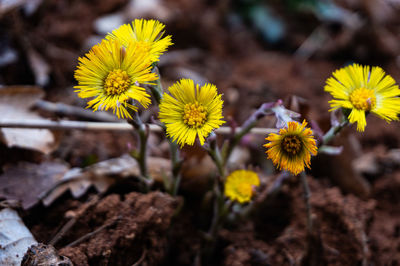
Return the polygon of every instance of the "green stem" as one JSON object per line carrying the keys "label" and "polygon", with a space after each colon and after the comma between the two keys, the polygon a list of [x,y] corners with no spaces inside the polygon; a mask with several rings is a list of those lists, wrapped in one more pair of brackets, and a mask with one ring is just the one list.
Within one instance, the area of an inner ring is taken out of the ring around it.
{"label": "green stem", "polygon": [[172,168],[173,182],[171,194],[174,196],[176,196],[178,192],[181,179],[181,175],[180,173],[182,162],[180,158],[180,153],[179,146],[174,142],[170,139],[168,139],[169,144],[170,146],[171,160]]}
{"label": "green stem", "polygon": [[350,123],[346,120],[344,121],[343,121],[334,126],[331,127],[328,131],[323,137],[321,145],[325,145],[332,141],[335,136],[345,127]]}
{"label": "green stem", "polygon": [[155,72],[157,74],[158,78],[155,82],[157,83],[149,86],[150,89],[158,105],[159,105],[163,96],[163,88],[161,83],[161,79],[159,71],[157,67],[155,67],[153,68],[153,72]]}
{"label": "green stem", "polygon": [[[169,138],[168,141],[170,148],[172,171],[173,179],[171,191],[170,191],[173,196],[176,196],[178,192],[181,179],[180,171],[182,163],[180,156],[179,146]],[[152,93],[157,104],[160,105],[163,95],[163,89],[161,81],[161,77],[158,69],[156,65],[153,69],[153,72],[157,74],[158,78],[155,82],[156,84],[149,86]],[[164,131],[167,129],[163,126]]]}
{"label": "green stem", "polygon": [[217,145],[215,137],[214,136],[209,138],[213,140],[210,141],[210,146],[207,150],[214,162],[217,167],[220,178],[221,179],[223,179],[225,176],[225,170],[224,159]]}
{"label": "green stem", "polygon": [[224,200],[223,196],[220,196],[218,200],[214,202],[214,214],[212,222],[210,229],[208,233],[211,237],[212,240],[215,240],[218,231],[220,227],[222,227],[231,208],[233,204],[233,202],[232,201],[224,202]]}
{"label": "green stem", "polygon": [[207,234],[213,238],[216,236],[216,235],[220,222],[219,222],[224,199],[224,196],[221,189],[222,185],[222,181],[225,176],[225,168],[223,164],[223,159],[221,155],[220,151],[218,147],[215,134],[211,133],[213,134],[208,137],[209,143],[209,147],[206,149],[217,167],[219,176],[214,179],[213,189],[214,199],[213,212],[213,216],[210,228]]}
{"label": "green stem", "polygon": [[141,176],[147,180],[151,180],[151,179],[148,174],[147,167],[146,157],[147,146],[147,142],[148,136],[146,131],[146,127],[145,125],[140,118],[140,117],[136,111],[133,115],[133,119],[128,121],[136,130],[138,134],[139,146],[139,152],[135,158],[137,161],[139,165]]}
{"label": "green stem", "polygon": [[244,122],[242,126],[240,131],[235,133],[235,134],[232,138],[228,143],[229,144],[223,146],[222,153],[222,166],[225,168],[231,154],[234,149],[240,142],[244,135],[245,135],[250,132],[251,129],[256,126],[257,122],[276,106],[276,103],[264,103]]}
{"label": "green stem", "polygon": [[252,128],[256,126],[257,122],[257,120],[255,120],[250,123],[246,124],[243,125],[246,127],[244,127],[238,132],[234,135],[232,139],[228,142],[227,146],[224,146],[223,149],[222,164],[224,168],[225,168],[231,154],[234,149],[240,142],[244,135],[246,135]]}

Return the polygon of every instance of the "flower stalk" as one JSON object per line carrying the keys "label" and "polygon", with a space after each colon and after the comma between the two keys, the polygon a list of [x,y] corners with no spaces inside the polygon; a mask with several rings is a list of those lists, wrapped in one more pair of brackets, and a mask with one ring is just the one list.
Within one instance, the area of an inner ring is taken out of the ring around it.
{"label": "flower stalk", "polygon": [[337,124],[332,126],[324,136],[323,136],[321,145],[325,145],[332,141],[339,132],[348,125],[349,125],[349,123],[345,118],[344,120]]}
{"label": "flower stalk", "polygon": [[215,240],[217,235],[217,233],[220,228],[224,223],[229,213],[232,208],[234,202],[229,200],[225,201],[224,201],[223,197],[220,197],[219,200],[214,202],[214,213],[213,218],[208,234],[211,240]]}
{"label": "flower stalk", "polygon": [[179,146],[174,142],[170,139],[168,139],[168,141],[170,148],[171,159],[172,169],[173,180],[172,184],[171,195],[175,196],[178,194],[181,178],[181,174],[180,172],[182,164],[182,160],[180,156],[180,153]]}
{"label": "flower stalk", "polygon": [[[172,170],[172,176],[173,180],[170,189],[170,195],[176,196],[179,190],[180,183],[181,179],[181,175],[180,172],[182,164],[182,159],[180,155],[179,145],[170,138],[167,138],[170,150],[170,154]],[[158,106],[160,104],[163,97],[163,89],[160,76],[159,69],[154,65],[153,72],[157,74],[158,78],[155,82],[156,84],[149,86],[150,89]],[[166,128],[165,125],[160,123],[160,125],[163,129],[164,132],[166,132]]]}
{"label": "flower stalk", "polygon": [[268,110],[269,111],[277,104],[275,103],[264,103],[245,121],[239,131],[235,132],[232,137],[230,141],[226,142],[222,148],[222,166],[225,167],[233,150],[240,142],[242,138],[254,128],[259,120],[263,117],[268,114]]}
{"label": "flower stalk", "polygon": [[205,147],[208,153],[214,162],[218,170],[219,178],[221,181],[225,176],[225,165],[224,158],[217,144],[216,136],[214,132],[212,132],[207,139],[208,143],[206,143]]}
{"label": "flower stalk", "polygon": [[137,132],[139,147],[139,152],[134,153],[133,156],[137,161],[139,166],[141,175],[143,179],[143,180],[147,180],[149,182],[146,182],[147,187],[151,186],[151,185],[153,181],[149,175],[148,174],[146,158],[147,156],[147,147],[148,133],[146,129],[146,126],[142,121],[138,113],[134,111],[133,115],[133,119],[128,121],[134,128]]}
{"label": "flower stalk", "polygon": [[159,79],[155,80],[155,84],[151,85],[148,86],[150,90],[154,97],[157,104],[158,106],[161,102],[161,101],[163,93],[163,88],[161,82],[161,78],[159,70],[157,66],[154,66],[153,70],[152,72],[156,74],[158,78]]}

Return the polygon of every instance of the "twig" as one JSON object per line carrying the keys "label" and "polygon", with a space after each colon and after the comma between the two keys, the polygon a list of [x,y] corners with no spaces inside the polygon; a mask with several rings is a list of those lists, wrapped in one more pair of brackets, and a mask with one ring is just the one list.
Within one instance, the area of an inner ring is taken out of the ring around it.
{"label": "twig", "polygon": [[120,218],[121,217],[117,217],[116,219],[108,223],[104,224],[95,230],[81,237],[67,245],[66,246],[66,247],[70,247],[75,246],[88,239],[94,235],[105,229],[110,226],[116,223]]}
{"label": "twig", "polygon": [[362,262],[362,266],[367,266],[369,265],[368,260],[368,255],[369,251],[368,244],[368,238],[364,230],[360,229],[362,249],[363,253],[362,256],[363,254]]}
{"label": "twig", "polygon": [[106,112],[94,112],[90,110],[84,109],[80,107],[68,105],[63,103],[55,103],[42,100],[38,100],[33,107],[46,111],[65,116],[74,116],[86,119],[98,121],[109,122],[116,122],[118,118]]}
{"label": "twig", "polygon": [[[58,121],[42,120],[27,120],[5,119],[0,119],[0,128],[25,128],[42,129],[65,130],[71,130],[75,129],[82,130],[99,130],[122,131],[132,131],[132,126],[125,122],[114,122],[116,123],[108,122],[97,122],[75,121],[62,120]],[[279,131],[274,128],[253,128],[249,133],[260,135],[265,135],[271,133],[276,133]],[[217,129],[216,128],[215,133],[224,135],[231,134],[231,127],[221,127]],[[157,125],[149,124],[149,131],[154,132],[163,132],[163,129]],[[241,130],[241,128],[237,128],[236,130]]]}
{"label": "twig", "polygon": [[[229,142],[225,143],[227,144],[222,147],[222,167],[225,167],[233,150],[240,142],[244,135],[251,132],[257,128],[254,128],[258,121],[269,113],[273,107],[279,105],[279,102],[276,103],[264,103],[243,123],[242,127],[234,127],[234,131],[235,131],[234,135]],[[275,133],[279,130],[275,129],[275,130],[268,133]],[[267,134],[264,130],[263,135]]]}
{"label": "twig", "polygon": [[144,249],[141,256],[138,261],[131,265],[133,266],[137,266],[141,265],[141,264],[144,260],[147,254],[147,249]]}
{"label": "twig", "polygon": [[307,38],[295,52],[293,57],[298,58],[303,60],[301,61],[306,61],[316,52],[323,47],[323,44],[328,40],[329,36],[329,35],[325,26],[318,26]]}
{"label": "twig", "polygon": [[53,238],[49,243],[50,245],[54,246],[64,235],[67,232],[74,226],[77,221],[90,207],[94,206],[98,202],[101,197],[101,192],[100,194],[93,196],[89,201],[79,208],[75,216],[69,220]]}

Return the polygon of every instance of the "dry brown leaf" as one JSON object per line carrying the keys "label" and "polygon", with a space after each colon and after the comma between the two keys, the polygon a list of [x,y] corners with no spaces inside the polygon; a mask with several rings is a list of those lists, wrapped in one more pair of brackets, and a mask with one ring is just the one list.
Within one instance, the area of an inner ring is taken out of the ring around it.
{"label": "dry brown leaf", "polygon": [[362,3],[365,9],[369,16],[375,24],[383,24],[387,23],[392,22],[395,17],[396,19],[396,11],[388,0],[363,0]]}
{"label": "dry brown leaf", "polygon": [[[73,197],[78,198],[85,194],[89,188],[93,186],[99,193],[104,192],[119,179],[130,177],[139,177],[140,171],[137,162],[129,155],[123,155],[123,156],[100,162],[85,168],[74,168],[70,169],[65,163],[53,162],[45,162],[41,164],[36,164],[25,162],[21,162],[17,165],[8,167],[4,169],[4,173],[0,176],[0,198],[4,198],[8,200],[18,200],[24,209],[29,209],[41,200],[45,206],[48,206],[64,193],[70,191]],[[162,182],[164,176],[170,176],[171,172],[171,164],[169,160],[163,158],[153,157],[149,157],[147,161],[150,175],[154,178],[156,182]]]}
{"label": "dry brown leaf", "polygon": [[[43,205],[48,206],[64,193],[69,190],[73,196],[73,197],[78,198],[86,193],[87,190],[93,185],[98,192],[105,192],[110,186],[116,182],[116,177],[123,178],[139,176],[140,172],[137,161],[127,154],[120,157],[100,162],[83,169],[78,168],[74,168],[70,170],[59,180],[57,185],[43,198]],[[157,182],[162,182],[164,175],[170,175],[171,171],[171,164],[169,160],[163,158],[153,157],[148,157],[147,161],[149,173]]]}
{"label": "dry brown leaf", "polygon": [[65,266],[73,266],[73,265],[69,258],[64,256],[60,256],[57,251],[54,247],[50,245],[45,245],[41,243],[30,246],[26,252],[22,259],[21,266],[40,266],[44,265]]}
{"label": "dry brown leaf", "polygon": [[40,164],[41,165],[25,162],[20,162],[18,165],[9,167],[4,169],[4,173],[0,176],[0,198],[4,198],[8,200],[15,200],[19,201],[24,209],[28,209],[35,205],[40,199],[40,195],[45,191],[47,191],[53,187],[67,172],[69,168],[65,164],[52,162],[47,162]]}
{"label": "dry brown leaf", "polygon": [[[9,87],[0,88],[0,110],[1,116],[0,120],[26,119],[33,120],[45,120],[43,118],[28,109],[44,96],[44,92],[38,87],[22,86],[11,86]],[[56,147],[54,135],[48,129],[27,129],[5,128],[0,128],[0,140],[5,143],[9,147],[17,147],[36,150],[47,154],[53,151]]]}

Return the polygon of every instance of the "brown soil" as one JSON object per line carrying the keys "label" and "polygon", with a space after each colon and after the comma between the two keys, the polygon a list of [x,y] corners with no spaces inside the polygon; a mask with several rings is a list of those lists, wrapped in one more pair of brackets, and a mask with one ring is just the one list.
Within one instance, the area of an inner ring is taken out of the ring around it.
{"label": "brown soil", "polygon": [[313,213],[314,230],[318,241],[307,241],[305,207],[303,200],[303,192],[297,180],[292,180],[291,184],[287,185],[275,199],[268,199],[279,204],[279,208],[264,201],[263,206],[270,207],[261,209],[255,216],[253,222],[248,221],[233,231],[222,231],[222,237],[229,243],[224,250],[225,260],[224,265],[360,265],[364,259],[369,260],[371,255],[368,249],[367,237],[368,225],[372,217],[375,204],[374,200],[363,201],[351,195],[345,196],[336,188],[331,188],[309,177],[312,193],[311,202]]}
{"label": "brown soil", "polygon": [[65,247],[60,250],[60,254],[64,255],[70,258],[75,265],[131,265],[135,263],[140,263],[137,265],[156,265],[163,261],[165,255],[165,251],[168,244],[166,234],[167,230],[170,226],[171,220],[178,205],[179,201],[159,192],[154,192],[145,195],[136,193],[127,194],[122,200],[119,195],[113,194],[108,196],[103,199],[92,209],[86,213],[78,221],[63,241],[68,242],[79,238],[94,231],[100,227],[106,225],[104,229],[92,236],[87,240],[71,247]]}

